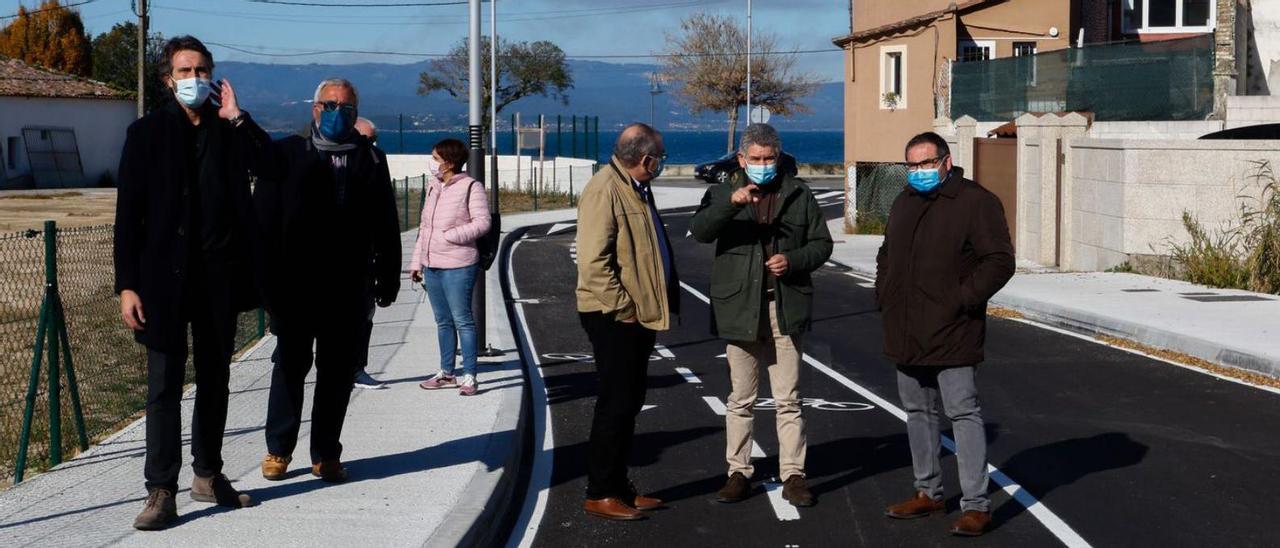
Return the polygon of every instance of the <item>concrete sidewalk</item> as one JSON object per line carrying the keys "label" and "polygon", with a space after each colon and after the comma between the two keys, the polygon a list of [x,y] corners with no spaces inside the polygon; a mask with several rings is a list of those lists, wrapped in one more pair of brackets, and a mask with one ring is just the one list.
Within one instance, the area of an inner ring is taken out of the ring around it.
{"label": "concrete sidewalk", "polygon": [[[342,439],[351,481],[341,485],[326,484],[309,475],[309,421],[304,421],[289,479],[274,483],[262,479],[258,465],[266,450],[263,432],[275,338],[269,337],[232,366],[229,414],[223,452],[226,473],[239,489],[249,492],[260,505],[233,511],[190,500],[187,490],[192,480],[187,453],[179,484],[179,525],[163,532],[137,532],[130,526],[143,501],[144,422],[140,420],[76,458],[0,494],[0,546],[74,546],[116,544],[144,546],[296,546],[337,545],[356,546],[455,545],[476,540],[496,517],[493,494],[513,478],[523,392],[523,371],[510,334],[495,268],[490,271],[489,335],[495,347],[506,350],[505,357],[480,364],[480,394],[466,399],[453,391],[425,392],[416,385],[438,369],[436,330],[425,294],[405,279],[397,303],[376,313],[368,371],[390,386],[384,390],[354,390]],[[188,442],[193,389],[184,397],[184,442]],[[309,416],[314,373],[310,378],[304,418]],[[413,245],[414,231],[404,234],[406,252]]]}
{"label": "concrete sidewalk", "polygon": [[[1280,332],[1280,300],[1274,296],[1235,290],[1215,289],[1184,282],[1123,273],[1036,273],[1020,271],[992,301],[993,305],[1013,309],[1029,319],[1082,334],[1119,337],[1157,348],[1186,354],[1217,364],[1280,378],[1280,338],[1272,338]],[[843,234],[843,220],[835,220],[828,225],[837,242],[832,259],[874,278],[876,254],[883,238],[879,236]]]}

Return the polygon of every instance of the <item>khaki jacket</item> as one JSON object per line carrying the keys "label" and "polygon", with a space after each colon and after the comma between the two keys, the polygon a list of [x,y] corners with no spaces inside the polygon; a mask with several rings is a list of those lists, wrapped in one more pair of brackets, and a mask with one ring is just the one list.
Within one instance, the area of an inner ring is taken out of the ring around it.
{"label": "khaki jacket", "polygon": [[620,161],[614,156],[608,166],[598,172],[585,187],[579,201],[576,242],[578,257],[577,308],[579,312],[601,312],[619,321],[634,319],[644,327],[658,331],[670,329],[671,312],[655,226],[647,205],[636,193]]}

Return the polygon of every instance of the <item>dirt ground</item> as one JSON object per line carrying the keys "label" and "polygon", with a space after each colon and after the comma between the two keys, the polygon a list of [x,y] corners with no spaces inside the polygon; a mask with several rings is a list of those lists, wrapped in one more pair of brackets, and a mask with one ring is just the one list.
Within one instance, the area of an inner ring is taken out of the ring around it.
{"label": "dirt ground", "polygon": [[15,232],[31,229],[42,229],[44,220],[55,220],[60,228],[69,228],[110,224],[114,222],[116,199],[116,189],[78,189],[73,190],[17,191],[0,191],[0,233]]}

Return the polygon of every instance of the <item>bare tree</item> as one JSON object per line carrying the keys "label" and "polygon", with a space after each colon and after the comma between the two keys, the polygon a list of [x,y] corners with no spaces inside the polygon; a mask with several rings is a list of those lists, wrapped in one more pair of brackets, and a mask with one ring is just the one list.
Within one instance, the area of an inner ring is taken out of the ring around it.
{"label": "bare tree", "polygon": [[[573,78],[562,49],[548,41],[509,43],[499,39],[498,64],[497,111],[524,97],[533,95],[550,96],[567,105],[568,101],[567,91],[573,87]],[[467,102],[469,91],[469,59],[467,42],[463,38],[446,56],[431,62],[427,71],[420,74],[418,93],[424,96],[436,91],[444,91],[460,101]],[[490,83],[490,42],[487,36],[481,39],[482,84],[482,110],[484,127],[489,127]]]}
{"label": "bare tree", "polygon": [[[663,72],[668,78],[682,84],[672,91],[696,114],[707,111],[727,113],[729,125],[727,151],[733,151],[740,108],[747,104],[747,42],[745,29],[733,18],[705,13],[699,13],[682,20],[678,34],[668,33]],[[776,51],[776,35],[756,32],[752,40],[752,104],[768,107],[773,113],[783,116],[810,111],[800,100],[814,92],[820,80],[815,75],[795,72],[796,54]]]}

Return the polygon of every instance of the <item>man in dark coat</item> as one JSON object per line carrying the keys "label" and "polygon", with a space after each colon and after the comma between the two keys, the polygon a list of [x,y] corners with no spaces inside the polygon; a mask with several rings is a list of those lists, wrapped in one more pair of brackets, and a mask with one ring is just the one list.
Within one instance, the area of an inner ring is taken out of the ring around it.
{"label": "man in dark coat", "polygon": [[885,237],[877,258],[876,298],[884,320],[885,354],[898,365],[898,390],[907,418],[908,441],[911,449],[916,493],[910,500],[888,507],[886,515],[903,520],[922,517],[944,509],[939,452],[941,447],[938,399],[953,427],[962,495],[960,519],[951,527],[951,534],[967,536],[983,535],[990,523],[985,433],[976,385],[976,365],[983,361],[987,301],[1008,282],[1015,270],[1014,255],[1002,205],[996,196],[953,168],[948,144],[934,132],[915,136],[906,146],[909,185],[892,204]]}
{"label": "man in dark coat", "polygon": [[[330,79],[318,85],[313,106],[313,123],[309,136],[291,136],[275,142],[249,118],[241,126],[246,135],[246,159],[259,180],[253,194],[263,233],[264,296],[278,343],[278,357],[274,365],[265,431],[268,453],[262,463],[262,475],[269,480],[285,479],[301,424],[305,379],[314,363],[317,372],[310,438],[311,473],[327,482],[345,482],[348,473],[341,463],[340,436],[364,340],[362,334],[370,300],[384,308],[393,303],[400,288],[401,244],[394,196],[385,157],[354,129],[358,99],[356,88],[346,80]],[[223,92],[223,105],[237,104],[233,90]]]}
{"label": "man in dark coat", "polygon": [[823,265],[832,253],[833,242],[816,198],[804,182],[779,169],[782,144],[776,129],[764,124],[752,124],[744,131],[738,156],[741,169],[733,173],[727,182],[709,188],[691,222],[691,233],[699,242],[717,244],[710,287],[714,331],[726,341],[732,391],[727,399],[726,425],[728,477],[716,500],[727,503],[739,502],[750,495],[752,432],[760,366],[767,369],[776,406],[776,426],[779,443],[779,475],[783,480],[783,498],[795,506],[811,506],[814,498],[805,481],[806,440],[798,386],[801,367],[802,334],[810,329],[813,291],[811,273]]}
{"label": "man in dark coat", "polygon": [[170,39],[163,49],[160,77],[175,98],[130,125],[119,168],[119,185],[114,238],[115,291],[120,295],[123,320],[147,349],[146,460],[144,471],[149,497],[133,526],[143,530],[163,529],[177,519],[175,496],[181,463],[181,403],[187,357],[188,324],[192,338],[197,388],[192,423],[192,466],[196,476],[191,487],[191,498],[233,507],[250,506],[250,497],[235,491],[222,472],[221,448],[227,413],[229,366],[233,351],[237,312],[255,308],[258,294],[253,279],[251,244],[257,239],[248,178],[237,153],[238,139],[232,112],[211,102],[218,86],[211,81],[214,64],[210,52],[195,38],[186,36]]}

